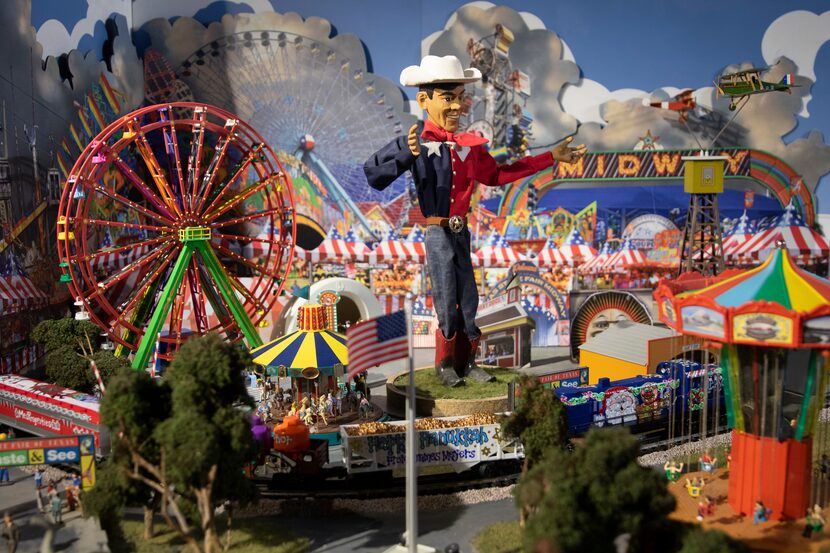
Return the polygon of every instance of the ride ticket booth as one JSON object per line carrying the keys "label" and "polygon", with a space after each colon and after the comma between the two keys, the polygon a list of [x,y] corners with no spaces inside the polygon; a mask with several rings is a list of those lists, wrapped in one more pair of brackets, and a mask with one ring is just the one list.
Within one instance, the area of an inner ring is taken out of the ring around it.
{"label": "ride ticket booth", "polygon": [[529,364],[531,359],[532,332],[535,328],[535,323],[521,305],[521,289],[517,278],[507,288],[504,294],[482,304],[479,310],[476,322],[482,333],[476,359],[479,364],[502,367],[519,368]]}

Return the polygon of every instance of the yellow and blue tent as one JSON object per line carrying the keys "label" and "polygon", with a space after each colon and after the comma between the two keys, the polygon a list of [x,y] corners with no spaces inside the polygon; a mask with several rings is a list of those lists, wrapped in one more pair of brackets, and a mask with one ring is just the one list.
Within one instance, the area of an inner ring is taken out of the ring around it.
{"label": "yellow and blue tent", "polygon": [[345,367],[348,363],[348,354],[345,336],[328,330],[311,331],[307,330],[299,330],[252,350],[251,354],[255,363],[274,370],[282,364],[289,369],[289,376],[297,377],[304,368],[311,367],[316,367],[322,375],[332,375],[334,365],[341,364]]}

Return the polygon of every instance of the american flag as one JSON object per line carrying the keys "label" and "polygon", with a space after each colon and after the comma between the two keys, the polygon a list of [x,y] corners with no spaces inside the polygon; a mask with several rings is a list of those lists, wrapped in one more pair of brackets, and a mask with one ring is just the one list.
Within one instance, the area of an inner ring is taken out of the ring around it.
{"label": "american flag", "polygon": [[395,313],[362,322],[352,326],[347,331],[347,344],[349,360],[348,380],[369,368],[390,361],[407,357],[408,353],[409,338],[407,330],[406,317],[403,310]]}
{"label": "american flag", "polygon": [[425,236],[423,231],[421,227],[417,224],[413,226],[407,239],[408,242],[419,243],[425,243]]}

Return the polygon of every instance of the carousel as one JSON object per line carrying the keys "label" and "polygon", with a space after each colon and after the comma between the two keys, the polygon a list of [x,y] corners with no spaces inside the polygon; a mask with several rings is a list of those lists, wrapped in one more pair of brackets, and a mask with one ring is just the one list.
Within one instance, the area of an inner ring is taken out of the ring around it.
{"label": "carousel", "polygon": [[661,321],[682,334],[704,338],[708,347],[719,350],[729,425],[732,429],[731,467],[728,488],[728,502],[735,512],[746,515],[752,514],[758,501],[770,509],[775,519],[798,519],[817,498],[813,497],[814,440],[817,454],[828,452],[827,434],[817,423],[826,392],[827,357],[830,353],[830,282],[798,267],[784,244],[771,253],[764,263],[751,270],[726,272],[717,277],[706,278],[687,273],[674,281],[663,281],[655,292]]}
{"label": "carousel", "polygon": [[251,351],[254,363],[263,366],[268,374],[283,378],[291,378],[292,398],[306,397],[315,398],[338,389],[337,377],[343,377],[345,368],[348,363],[348,355],[345,336],[332,331],[327,323],[326,306],[309,304],[300,306],[298,316],[298,330],[257,348]]}

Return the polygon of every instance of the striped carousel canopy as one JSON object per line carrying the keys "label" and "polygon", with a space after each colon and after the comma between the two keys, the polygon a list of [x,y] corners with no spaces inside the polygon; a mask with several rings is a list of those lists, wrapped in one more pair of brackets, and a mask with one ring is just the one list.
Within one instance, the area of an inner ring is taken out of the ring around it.
{"label": "striped carousel canopy", "polygon": [[364,243],[359,241],[350,229],[343,238],[334,226],[329,231],[325,240],[315,249],[308,252],[306,258],[312,262],[341,264],[353,262],[366,261],[371,251]]}
{"label": "striped carousel canopy", "polygon": [[708,297],[722,308],[737,308],[749,302],[758,301],[774,302],[788,310],[796,312],[809,312],[819,307],[830,303],[830,281],[813,274],[797,266],[784,248],[776,248],[761,265],[716,283],[706,288],[682,293],[675,296],[678,301],[691,297]]}
{"label": "striped carousel canopy", "polygon": [[791,201],[772,227],[751,236],[737,247],[725,253],[731,260],[756,260],[766,258],[776,247],[776,243],[782,241],[790,255],[817,258],[826,258],[830,252],[830,246],[825,238],[816,231],[805,225],[800,215]]}
{"label": "striped carousel canopy", "polygon": [[323,305],[306,304],[299,307],[298,330],[252,350],[251,354],[255,363],[274,369],[282,365],[295,373],[310,367],[318,369],[322,374],[331,374],[334,366],[340,364],[344,366],[348,365],[348,353],[345,336],[326,329],[326,309]]}
{"label": "striped carousel canopy", "polygon": [[509,267],[521,260],[526,259],[521,254],[517,253],[501,235],[494,229],[487,240],[486,245],[474,253],[474,264],[478,266],[487,267]]}
{"label": "striped carousel canopy", "polygon": [[368,256],[369,263],[421,262],[425,261],[425,250],[423,241],[419,243],[401,240],[394,229],[390,229],[385,237]]}

